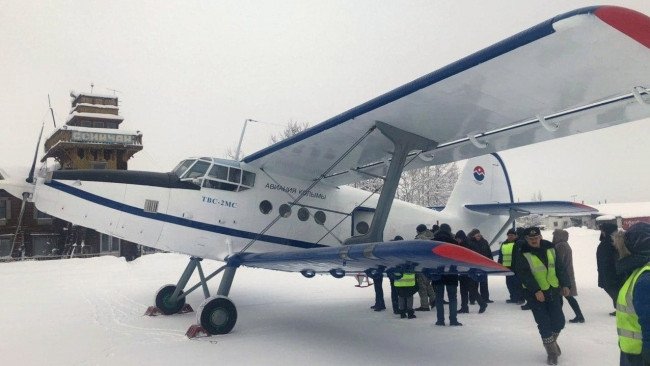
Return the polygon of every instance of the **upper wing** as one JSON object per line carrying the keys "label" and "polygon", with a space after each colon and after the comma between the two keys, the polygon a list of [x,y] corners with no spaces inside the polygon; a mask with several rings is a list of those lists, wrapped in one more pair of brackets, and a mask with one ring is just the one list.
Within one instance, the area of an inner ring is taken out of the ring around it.
{"label": "upper wing", "polygon": [[452,271],[463,273],[475,271],[491,273],[507,273],[508,269],[493,261],[475,252],[457,245],[439,242],[417,240],[413,241],[399,241],[365,244],[360,244],[337,247],[318,248],[306,250],[283,252],[251,253],[239,254],[237,258],[239,264],[250,267],[296,272],[311,271],[318,273],[326,273],[332,270],[342,270],[346,272],[361,272],[371,269],[383,268],[392,269],[408,263],[416,265],[416,270],[424,272],[429,271],[440,274],[444,271],[449,272],[451,266],[455,266]]}
{"label": "upper wing", "polygon": [[603,6],[579,9],[556,17],[389,92],[319,124],[305,131],[246,157],[243,161],[272,173],[308,180],[316,179],[333,166],[325,181],[336,186],[368,178],[354,170],[382,175],[394,146],[378,130],[373,131],[335,166],[336,161],[379,121],[438,142],[437,148],[419,155],[408,165],[407,169],[462,160],[472,157],[632,121],[650,116],[650,72],[650,17],[625,8]]}
{"label": "upper wing", "polygon": [[475,204],[465,205],[466,208],[473,211],[494,215],[508,215],[510,211],[515,211],[526,214],[555,215],[587,215],[599,211],[592,207],[580,203],[563,201],[541,201],[539,202],[526,202],[510,203],[488,204]]}

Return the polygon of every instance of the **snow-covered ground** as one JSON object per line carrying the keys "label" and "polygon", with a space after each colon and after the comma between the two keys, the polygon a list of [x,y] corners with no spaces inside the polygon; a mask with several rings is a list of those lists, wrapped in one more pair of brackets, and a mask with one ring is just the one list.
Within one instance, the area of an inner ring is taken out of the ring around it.
{"label": "snow-covered ground", "polygon": [[[0,300],[0,365],[197,365],[201,364],[246,365],[545,365],[545,354],[531,313],[505,302],[507,294],[503,277],[490,277],[490,290],[493,301],[485,314],[477,314],[478,306],[470,306],[471,313],[458,315],[463,327],[434,327],[435,312],[417,313],[417,320],[400,319],[389,311],[377,312],[369,310],[374,294],[372,288],[356,288],[354,278],[336,279],[326,275],[307,279],[298,274],[243,268],[237,272],[230,295],[238,308],[239,320],[231,334],[190,340],[183,334],[195,320],[195,314],[149,317],[143,315],[161,284],[175,283],[187,263],[187,257],[175,254],[154,254],[126,264],[123,258],[107,257],[53,261],[0,263],[0,285],[3,295]],[[587,229],[571,228],[569,241],[572,246],[579,293],[578,299],[587,320],[584,324],[567,324],[558,342],[563,350],[560,365],[617,365],[618,359],[615,318],[608,316],[613,307],[605,292],[596,286],[595,253],[599,232]],[[188,296],[188,302],[196,309],[202,300],[202,291],[196,291]],[[203,261],[206,272],[218,268],[219,262]],[[565,302],[567,320],[575,315]],[[217,288],[218,278],[210,282],[212,292]],[[388,282],[385,281],[386,300],[390,303]]]}

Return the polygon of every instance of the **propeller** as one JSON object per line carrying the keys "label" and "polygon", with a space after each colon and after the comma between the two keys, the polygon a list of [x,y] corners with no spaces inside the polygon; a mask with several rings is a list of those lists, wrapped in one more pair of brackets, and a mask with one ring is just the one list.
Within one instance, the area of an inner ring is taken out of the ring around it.
{"label": "propeller", "polygon": [[[16,245],[22,226],[22,222],[25,211],[27,201],[31,198],[31,192],[25,191],[22,194],[22,202],[15,233],[13,237],[12,248],[12,254],[16,249]],[[44,128],[44,123],[43,121],[36,146],[34,157],[32,163],[26,182],[32,184],[34,183],[34,177],[35,167],[38,155],[38,151],[40,144]]]}

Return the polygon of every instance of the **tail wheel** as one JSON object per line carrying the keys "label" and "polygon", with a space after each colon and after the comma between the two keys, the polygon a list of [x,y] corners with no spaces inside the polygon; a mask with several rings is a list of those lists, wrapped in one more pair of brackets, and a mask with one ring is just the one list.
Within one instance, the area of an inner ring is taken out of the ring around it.
{"label": "tail wheel", "polygon": [[206,299],[201,305],[201,308],[197,315],[199,324],[209,333],[214,335],[219,334],[227,334],[234,328],[237,318],[237,311],[233,302],[226,297],[221,296],[217,296]]}
{"label": "tail wheel", "polygon": [[[158,292],[155,299],[155,303],[157,308],[165,315],[169,315],[177,313],[182,309],[185,304],[185,297],[179,298],[175,301],[172,301],[171,298],[177,286],[169,284],[162,287]],[[179,294],[183,294],[182,290]]]}

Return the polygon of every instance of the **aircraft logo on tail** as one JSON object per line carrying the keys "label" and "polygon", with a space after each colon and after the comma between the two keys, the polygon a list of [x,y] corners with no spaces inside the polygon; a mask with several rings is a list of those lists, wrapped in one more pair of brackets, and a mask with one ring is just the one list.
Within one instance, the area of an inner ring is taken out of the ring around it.
{"label": "aircraft logo on tail", "polygon": [[484,168],[480,166],[476,166],[473,171],[473,175],[476,180],[480,182],[481,181],[485,178],[485,173]]}

